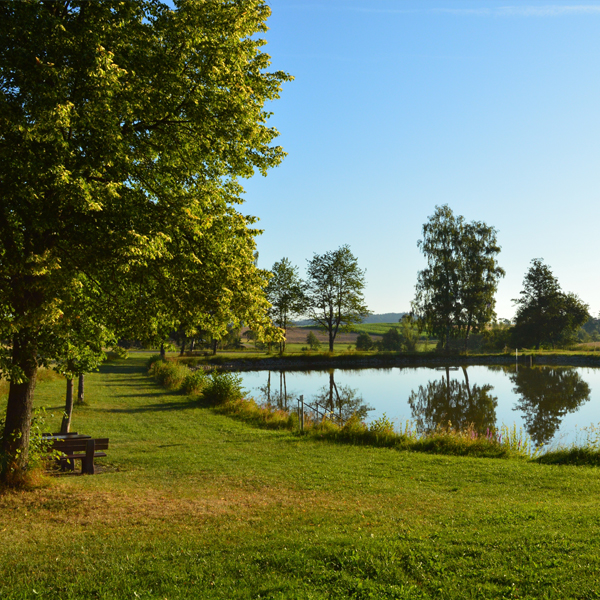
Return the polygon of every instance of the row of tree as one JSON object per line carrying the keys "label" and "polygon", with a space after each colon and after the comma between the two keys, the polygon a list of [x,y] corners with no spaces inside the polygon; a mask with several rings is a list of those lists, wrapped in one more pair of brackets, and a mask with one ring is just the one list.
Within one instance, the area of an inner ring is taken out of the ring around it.
{"label": "row of tree", "polygon": [[[427,260],[427,267],[418,273],[415,297],[412,303],[412,313],[401,320],[400,330],[390,329],[377,344],[378,349],[413,351],[417,345],[412,323],[417,323],[419,330],[437,338],[441,348],[448,350],[452,339],[462,339],[466,351],[472,334],[486,331],[495,319],[495,297],[499,281],[506,274],[496,261],[500,250],[496,229],[480,221],[466,222],[463,216],[455,216],[448,205],[440,206],[424,225],[418,245]],[[269,315],[274,323],[285,332],[294,317],[305,315],[327,332],[331,352],[338,331],[349,329],[370,313],[364,302],[365,272],[358,267],[358,261],[346,245],[338,250],[315,256],[308,262],[306,281],[301,280],[297,269],[286,257],[272,265],[272,278],[265,291],[270,304]],[[522,293],[514,301],[517,306],[514,329],[502,332],[502,341],[518,347],[536,347],[569,343],[580,327],[589,320],[588,306],[574,294],[564,292],[548,266],[536,257],[525,276]],[[371,350],[376,344],[364,333],[357,338],[357,350]],[[285,340],[280,348],[285,349]]]}

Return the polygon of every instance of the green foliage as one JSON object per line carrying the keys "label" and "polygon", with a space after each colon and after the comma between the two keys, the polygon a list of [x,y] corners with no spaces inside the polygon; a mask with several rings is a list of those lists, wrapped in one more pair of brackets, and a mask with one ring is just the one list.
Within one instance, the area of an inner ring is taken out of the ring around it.
{"label": "green foliage", "polygon": [[152,354],[147,360],[146,358],[145,365],[147,370],[150,371],[150,370],[156,362],[163,362],[163,357],[159,354]]}
{"label": "green foliage", "polygon": [[418,336],[412,317],[409,315],[405,315],[400,321],[402,341],[402,347],[405,352],[414,352],[417,350]]}
{"label": "green foliage", "polygon": [[212,371],[206,382],[202,395],[203,399],[209,403],[215,405],[219,405],[228,402],[236,402],[244,397],[245,391],[242,387],[242,380],[240,374],[229,372],[220,372],[216,371]]}
{"label": "green foliage", "polygon": [[359,322],[370,313],[364,301],[363,290],[365,286],[365,271],[359,268],[357,258],[352,254],[347,244],[334,251],[327,252],[322,255],[315,254],[308,263],[306,288],[307,306],[308,317],[329,333],[329,351],[333,352],[335,338],[339,330],[351,330],[352,325]]}
{"label": "green foliage", "polygon": [[153,362],[150,368],[150,374],[162,385],[173,390],[179,390],[189,373],[189,370],[186,366],[172,360],[162,361],[158,360],[158,361]]}
{"label": "green foliage", "polygon": [[370,351],[373,347],[373,341],[369,334],[365,332],[361,332],[357,337],[356,344],[356,349],[362,351]]}
{"label": "green foliage", "polygon": [[306,339],[306,343],[307,343],[310,350],[320,350],[321,346],[321,343],[314,332],[310,331],[307,336]]}
{"label": "green foliage", "polygon": [[[272,277],[265,289],[266,297],[272,306],[269,310],[269,314],[275,324],[286,332],[292,318],[300,314],[305,310],[307,302],[302,281],[298,272],[298,267],[292,265],[288,258],[284,257],[281,261],[275,262],[272,268]],[[285,350],[285,338],[282,342],[282,349]]]}
{"label": "green foliage", "polygon": [[511,347],[513,340],[513,334],[512,327],[507,325],[495,325],[483,331],[483,342],[482,347],[483,351],[500,352],[507,350]]}
{"label": "green foliage", "polygon": [[519,298],[513,300],[518,306],[515,319],[514,336],[514,344],[520,347],[534,347],[538,349],[544,344],[552,345],[569,346],[575,342],[577,330],[589,319],[589,307],[578,298],[575,294],[562,292],[559,284],[548,266],[543,263],[541,259],[533,259],[523,282],[523,289]]}
{"label": "green foliage", "polygon": [[111,349],[106,355],[106,360],[118,360],[127,359],[129,355],[129,350],[119,345],[114,345]]}
{"label": "green foliage", "polygon": [[189,372],[185,377],[181,386],[181,391],[186,394],[191,395],[200,395],[204,390],[208,381],[208,377],[206,373],[203,369],[200,368]]}
{"label": "green foliage", "polygon": [[397,328],[390,328],[383,336],[380,343],[380,349],[384,351],[393,351],[398,352],[402,350],[402,344],[403,340],[401,335]]}
{"label": "green foliage", "polygon": [[[270,7],[254,0],[230,2],[185,1],[171,6],[156,0],[123,2],[0,3],[0,203],[6,217],[0,220],[0,338],[11,342],[0,345],[0,371],[13,382],[33,381],[38,364],[62,360],[64,373],[74,373],[82,350],[101,348],[93,328],[143,341],[162,341],[172,329],[203,328],[222,338],[228,324],[243,321],[265,338],[273,329],[265,316],[268,306],[263,290],[269,275],[255,266],[255,219],[236,211],[244,192],[238,180],[279,165],[285,154],[273,141],[279,133],[269,125],[265,105],[278,97],[287,73],[269,71],[269,57],[261,49]],[[29,388],[10,396],[5,427],[26,427],[30,419]],[[82,335],[73,336],[76,321],[83,323]],[[22,434],[13,449],[29,438]]]}
{"label": "green foliage", "polygon": [[419,321],[421,328],[440,338],[442,347],[447,349],[449,337],[465,336],[465,350],[470,333],[479,331],[494,318],[495,295],[499,279],[504,276],[504,271],[497,265],[496,256],[500,252],[495,229],[482,222],[465,223],[463,216],[455,217],[451,209],[446,205],[436,208],[436,212],[423,227],[423,239],[417,242],[427,261],[427,267],[418,274],[415,299],[412,304],[413,310]]}

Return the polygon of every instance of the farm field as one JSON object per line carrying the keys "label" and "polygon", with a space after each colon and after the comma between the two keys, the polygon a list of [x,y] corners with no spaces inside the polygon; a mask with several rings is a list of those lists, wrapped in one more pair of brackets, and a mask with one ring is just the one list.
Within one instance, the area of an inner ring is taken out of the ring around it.
{"label": "farm field", "polygon": [[[105,364],[99,373],[88,376],[87,406],[75,408],[74,430],[111,439],[111,446],[96,476],[59,476],[35,490],[0,494],[0,598],[307,598],[600,598],[600,479],[596,468],[539,465],[522,460],[480,459],[410,453],[387,449],[325,443],[286,432],[260,430],[203,408],[183,395],[168,393],[145,375],[144,353],[123,361]],[[59,427],[65,380],[55,379],[38,384],[36,404],[48,406],[50,430]]]}
{"label": "farm field", "polygon": [[[380,340],[382,335],[388,331],[391,327],[399,327],[398,323],[376,323],[374,324],[360,324],[354,326],[354,331],[350,332],[340,332],[336,337],[334,347],[336,352],[344,352],[350,349],[355,349],[356,340],[359,333],[364,332],[368,333],[374,341]],[[288,327],[287,334],[286,353],[302,352],[302,348],[307,348],[307,343],[306,338],[309,333],[313,332],[322,345],[321,350],[325,352],[328,348],[328,334],[318,327],[305,326],[301,327]],[[418,343],[417,350],[422,351],[433,350],[437,341],[432,339],[427,343],[423,341]],[[244,345],[247,350],[254,351],[254,347],[252,343],[245,343]]]}

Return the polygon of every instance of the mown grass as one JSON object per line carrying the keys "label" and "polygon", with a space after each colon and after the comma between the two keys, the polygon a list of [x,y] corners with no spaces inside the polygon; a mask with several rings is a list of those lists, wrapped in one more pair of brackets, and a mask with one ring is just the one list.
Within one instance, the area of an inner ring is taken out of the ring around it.
{"label": "mown grass", "polygon": [[[75,408],[74,425],[76,430],[112,439],[108,459],[102,461],[105,471],[93,476],[64,476],[37,490],[5,493],[0,497],[0,599],[43,598],[286,598],[297,599],[344,598],[540,598],[600,598],[600,481],[597,468],[533,464],[525,461],[432,455],[359,445],[330,443],[277,430],[260,429],[202,407],[187,395],[170,393],[145,375],[144,357],[137,354],[125,362],[106,364],[100,373],[88,376],[87,406]],[[49,428],[58,427],[64,392],[62,380],[40,383],[36,403],[48,405],[55,416]]]}

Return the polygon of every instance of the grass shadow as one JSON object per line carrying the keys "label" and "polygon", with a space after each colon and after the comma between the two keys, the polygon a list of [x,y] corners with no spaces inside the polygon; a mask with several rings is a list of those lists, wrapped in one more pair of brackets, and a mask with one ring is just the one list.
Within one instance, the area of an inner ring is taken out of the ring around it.
{"label": "grass shadow", "polygon": [[169,412],[181,410],[185,410],[198,407],[197,402],[168,402],[170,403],[150,404],[138,407],[126,408],[102,408],[96,409],[100,412],[123,414],[131,414],[153,412]]}
{"label": "grass shadow", "polygon": [[122,363],[104,362],[99,368],[99,372],[102,374],[116,374],[120,375],[129,374],[146,374],[146,368],[144,364],[128,363]]}

